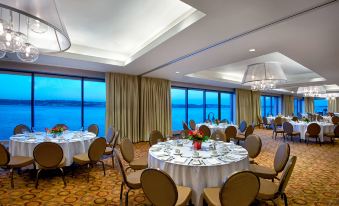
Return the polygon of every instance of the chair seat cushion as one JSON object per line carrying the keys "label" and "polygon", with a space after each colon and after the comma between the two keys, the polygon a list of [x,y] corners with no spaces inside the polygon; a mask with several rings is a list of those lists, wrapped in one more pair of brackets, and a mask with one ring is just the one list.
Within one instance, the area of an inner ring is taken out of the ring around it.
{"label": "chair seat cushion", "polygon": [[246,139],[245,135],[239,134],[235,137],[234,138],[234,139],[239,140],[245,140]]}
{"label": "chair seat cushion", "polygon": [[139,170],[146,169],[148,166],[148,161],[147,157],[141,157],[143,158],[135,159],[131,162],[130,161],[129,165],[131,168],[131,169],[135,170]]}
{"label": "chair seat cushion", "polygon": [[73,156],[73,161],[77,164],[82,165],[90,163],[90,160],[88,156],[88,153],[84,153],[80,154]]}
{"label": "chair seat cushion", "polygon": [[111,155],[113,153],[113,149],[110,147],[106,147],[104,154],[105,155]]}
{"label": "chair seat cushion", "polygon": [[133,189],[137,189],[141,188],[141,183],[140,181],[141,175],[144,170],[138,170],[134,172],[129,173],[127,176],[126,175],[128,187],[132,188]]}
{"label": "chair seat cushion", "polygon": [[208,204],[209,205],[217,206],[221,206],[221,201],[220,203],[219,195],[221,188],[205,188],[203,192],[203,197]]}
{"label": "chair seat cushion", "polygon": [[177,186],[178,196],[177,203],[176,201],[176,206],[183,206],[187,205],[187,204],[191,198],[192,191],[191,188],[182,186]]}
{"label": "chair seat cushion", "polygon": [[294,131],[290,134],[293,135],[300,135],[300,132],[296,132]]}
{"label": "chair seat cushion", "polygon": [[260,187],[259,191],[257,195],[257,199],[263,200],[267,200],[274,199],[277,197],[279,186],[273,182],[272,182],[269,180],[267,180],[260,178]]}
{"label": "chair seat cushion", "polygon": [[332,133],[328,133],[324,134],[324,136],[331,137],[335,137],[335,134],[331,132]]}
{"label": "chair seat cushion", "polygon": [[9,167],[14,168],[19,168],[27,166],[33,164],[34,162],[33,158],[24,156],[15,156],[11,157],[9,162],[8,165]]}
{"label": "chair seat cushion", "polygon": [[253,172],[256,176],[266,179],[273,179],[277,174],[275,170],[264,166],[254,164],[250,164],[249,166],[249,170]]}

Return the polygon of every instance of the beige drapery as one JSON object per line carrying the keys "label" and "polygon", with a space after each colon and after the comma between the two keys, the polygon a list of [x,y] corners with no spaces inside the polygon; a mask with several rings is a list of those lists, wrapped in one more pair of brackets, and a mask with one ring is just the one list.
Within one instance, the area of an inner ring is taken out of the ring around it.
{"label": "beige drapery", "polygon": [[284,95],[283,98],[283,111],[285,116],[286,116],[290,115],[294,113],[294,96],[288,95]]}
{"label": "beige drapery", "polygon": [[163,134],[168,136],[171,132],[172,127],[171,112],[171,82],[168,80],[159,79],[151,78],[146,78],[142,77],[141,80],[141,88],[140,92],[141,102],[140,108],[141,116],[140,127],[141,137],[143,141],[148,141],[150,132],[153,130],[159,130]]}
{"label": "beige drapery", "polygon": [[249,125],[253,122],[257,123],[257,119],[258,115],[261,115],[260,98],[260,92],[256,92],[248,90],[238,89],[236,89],[236,104],[237,124],[241,123],[240,122],[240,121],[245,120]]}
{"label": "beige drapery", "polygon": [[314,98],[312,97],[305,97],[304,100],[305,108],[305,112],[308,113],[314,113]]}
{"label": "beige drapery", "polygon": [[106,78],[106,132],[108,127],[112,126],[120,131],[120,137],[126,137],[130,138],[134,142],[138,142],[140,138],[139,125],[139,87],[138,80],[137,76],[133,76],[129,75],[114,73],[106,73],[105,80]]}
{"label": "beige drapery", "polygon": [[339,97],[337,97],[336,100],[336,110],[334,111],[339,112]]}
{"label": "beige drapery", "polygon": [[337,102],[336,99],[338,98],[334,99],[329,98],[328,101],[328,112],[337,112]]}

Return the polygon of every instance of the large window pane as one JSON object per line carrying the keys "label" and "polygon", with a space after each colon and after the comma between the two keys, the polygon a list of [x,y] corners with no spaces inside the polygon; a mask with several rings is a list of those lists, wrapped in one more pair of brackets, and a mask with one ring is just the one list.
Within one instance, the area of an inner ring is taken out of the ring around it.
{"label": "large window pane", "polygon": [[97,124],[99,127],[99,136],[104,136],[105,134],[105,124],[106,102],[106,87],[105,82],[99,82],[95,81],[85,80],[84,83],[84,127],[87,128],[91,124]]}
{"label": "large window pane", "polygon": [[277,96],[261,96],[260,99],[261,106],[261,110],[262,116],[267,116],[271,115],[275,116],[281,113],[281,98]]}
{"label": "large window pane", "polygon": [[221,115],[221,121],[222,119],[226,119],[230,122],[233,122],[233,112],[232,114],[233,107],[233,103],[232,105],[233,99],[233,95],[230,93],[220,93]]}
{"label": "large window pane", "polygon": [[219,119],[218,110],[219,106],[218,101],[218,92],[206,92],[205,97],[206,95],[206,119],[210,113],[210,117],[212,120],[213,115],[215,119]]}
{"label": "large window pane", "polygon": [[185,96],[186,94],[185,89],[181,89],[173,88],[171,89],[172,109],[172,126],[173,130],[182,130],[182,121],[186,121],[186,103]]}
{"label": "large window pane", "polygon": [[7,139],[13,134],[13,130],[16,125],[20,124],[24,124],[31,127],[31,75],[21,75],[13,73],[11,74],[6,74],[2,73],[4,74],[0,74],[0,80],[1,84],[0,89],[0,123],[1,127],[0,134],[0,139]]}
{"label": "large window pane", "polygon": [[197,123],[199,123],[203,122],[203,91],[197,90],[188,90],[188,121],[192,119]]}
{"label": "large window pane", "polygon": [[63,123],[67,125],[70,129],[75,130],[79,130],[81,127],[81,79],[71,79],[61,78],[49,76],[36,76],[35,81],[35,130],[42,131],[46,128],[50,128],[59,123]]}
{"label": "large window pane", "polygon": [[321,114],[322,115],[327,114],[328,106],[328,100],[324,98],[315,98],[314,101],[314,112],[317,113]]}
{"label": "large window pane", "polygon": [[271,115],[273,115],[272,112],[271,97],[267,96],[265,98],[265,105],[266,115],[265,113],[266,116]]}

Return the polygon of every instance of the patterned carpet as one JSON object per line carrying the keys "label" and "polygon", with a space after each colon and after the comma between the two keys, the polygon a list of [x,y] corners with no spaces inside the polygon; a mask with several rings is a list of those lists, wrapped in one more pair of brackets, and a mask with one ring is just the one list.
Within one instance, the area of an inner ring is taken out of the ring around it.
{"label": "patterned carpet", "polygon": [[[91,172],[90,182],[87,184],[86,174],[82,168],[77,169],[73,179],[70,171],[66,169],[67,175],[66,177],[67,185],[64,189],[62,181],[57,172],[45,173],[40,180],[38,189],[34,189],[34,174],[28,170],[23,170],[20,175],[15,174],[15,189],[11,189],[7,171],[0,170],[0,205],[88,205],[119,205],[120,177],[116,170],[113,170],[111,166],[111,159],[107,158],[105,162],[107,166],[106,176],[104,177],[100,166],[95,167]],[[291,148],[291,155],[296,155],[298,158],[292,177],[286,190],[288,198],[289,205],[339,205],[339,141],[334,145],[328,143],[321,146],[318,144],[312,143],[307,146],[305,143],[300,143],[299,140],[293,143],[289,140]],[[278,146],[283,140],[279,136],[276,141],[271,138],[272,131],[259,129],[254,132],[259,135],[263,141],[263,146],[262,151],[256,161],[260,164],[273,167],[273,162],[274,154]],[[141,190],[130,191],[130,205],[149,205]],[[146,155],[148,148],[148,143],[140,143],[135,145],[137,156]],[[279,200],[277,205],[283,205],[283,201]],[[272,205],[272,203],[266,203],[265,204]]]}

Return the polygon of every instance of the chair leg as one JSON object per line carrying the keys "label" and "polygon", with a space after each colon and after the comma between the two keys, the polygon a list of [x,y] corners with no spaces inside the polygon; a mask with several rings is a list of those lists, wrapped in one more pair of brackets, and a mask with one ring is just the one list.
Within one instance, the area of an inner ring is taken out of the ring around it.
{"label": "chair leg", "polygon": [[114,155],[112,153],[112,167],[114,170]]}
{"label": "chair leg", "polygon": [[59,169],[61,172],[63,183],[64,183],[64,187],[66,187],[66,183],[64,171],[62,168],[59,168]]}
{"label": "chair leg", "polygon": [[120,204],[122,200],[123,191],[124,183],[121,183],[120,196]]}
{"label": "chair leg", "polygon": [[101,162],[103,169],[104,173],[104,177],[106,175],[105,170],[105,166],[103,161],[98,161]]}
{"label": "chair leg", "polygon": [[87,182],[89,182],[90,176],[90,169],[91,165],[89,164],[87,164]]}
{"label": "chair leg", "polygon": [[13,190],[14,187],[14,182],[13,178],[14,174],[13,168],[11,168],[10,171],[11,187]]}
{"label": "chair leg", "polygon": [[128,189],[125,196],[125,206],[128,206],[128,198],[130,189]]}
{"label": "chair leg", "polygon": [[41,169],[40,168],[36,174],[36,178],[35,187],[37,190],[38,186],[39,176],[41,171],[43,170]]}
{"label": "chair leg", "polygon": [[287,206],[288,206],[287,196],[284,192],[282,195],[282,197],[284,201],[284,205]]}
{"label": "chair leg", "polygon": [[[321,141],[319,137],[319,143],[321,147]],[[317,136],[317,138],[318,138],[318,137]]]}

